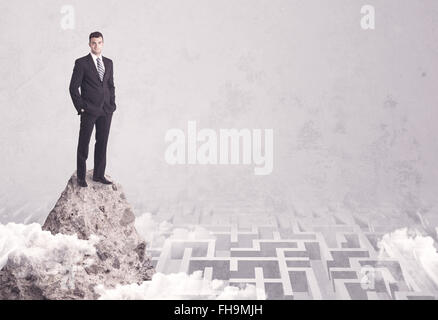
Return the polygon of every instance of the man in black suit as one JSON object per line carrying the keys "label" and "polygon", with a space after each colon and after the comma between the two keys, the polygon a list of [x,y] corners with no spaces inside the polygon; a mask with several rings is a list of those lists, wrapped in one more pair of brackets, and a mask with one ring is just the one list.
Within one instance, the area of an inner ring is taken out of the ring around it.
{"label": "man in black suit", "polygon": [[108,138],[112,117],[112,113],[116,110],[115,97],[115,89],[113,77],[113,61],[101,55],[104,42],[103,35],[99,32],[92,32],[89,37],[89,44],[91,51],[89,54],[76,60],[69,88],[70,94],[75,108],[80,116],[80,125],[79,138],[77,150],[77,176],[78,184],[83,187],[87,187],[86,178],[86,161],[88,157],[89,142],[93,131],[94,125],[96,126],[94,158],[93,180],[106,184],[111,184],[113,183],[105,178],[106,154]]}

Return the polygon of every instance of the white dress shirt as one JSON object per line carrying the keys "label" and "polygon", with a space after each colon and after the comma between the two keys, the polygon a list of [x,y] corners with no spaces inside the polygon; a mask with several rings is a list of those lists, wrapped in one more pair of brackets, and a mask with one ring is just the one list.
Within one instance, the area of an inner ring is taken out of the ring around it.
{"label": "white dress shirt", "polygon": [[97,67],[97,58],[99,57],[100,59],[103,70],[105,71],[105,66],[104,66],[102,54],[100,54],[100,56],[96,56],[94,53],[90,52],[93,58],[93,60],[97,70],[98,70]]}

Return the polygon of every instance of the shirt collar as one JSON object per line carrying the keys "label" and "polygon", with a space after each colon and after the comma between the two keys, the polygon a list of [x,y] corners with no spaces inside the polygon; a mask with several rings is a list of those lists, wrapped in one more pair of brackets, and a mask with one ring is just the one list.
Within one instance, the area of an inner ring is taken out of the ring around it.
{"label": "shirt collar", "polygon": [[102,56],[102,54],[100,54],[100,56],[95,55],[94,53],[90,52],[94,60],[95,60],[99,57],[101,60],[102,61],[103,61]]}

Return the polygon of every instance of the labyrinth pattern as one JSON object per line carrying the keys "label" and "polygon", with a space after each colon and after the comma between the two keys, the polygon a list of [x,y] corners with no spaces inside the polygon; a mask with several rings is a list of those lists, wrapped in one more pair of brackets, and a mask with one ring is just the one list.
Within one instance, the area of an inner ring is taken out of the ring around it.
{"label": "labyrinth pattern", "polygon": [[245,206],[228,203],[227,205],[193,206],[163,210],[158,210],[155,214],[158,219],[170,221],[178,227],[198,225],[208,230],[214,235],[214,239],[198,240],[194,241],[167,239],[161,247],[151,246],[148,250],[157,271],[165,274],[183,272],[190,274],[198,270],[202,270],[204,279],[209,280],[217,279],[225,281],[228,285],[242,287],[246,284],[253,284],[257,289],[257,299],[360,299],[396,300],[403,299],[434,299],[438,297],[438,291],[427,275],[416,267],[414,261],[385,258],[378,246],[379,239],[385,234],[403,226],[404,222],[399,220],[392,221],[387,219],[379,225],[368,221],[361,220],[358,215],[339,215],[335,213],[300,215],[296,208],[290,212],[276,213],[273,208],[267,209],[262,205]]}

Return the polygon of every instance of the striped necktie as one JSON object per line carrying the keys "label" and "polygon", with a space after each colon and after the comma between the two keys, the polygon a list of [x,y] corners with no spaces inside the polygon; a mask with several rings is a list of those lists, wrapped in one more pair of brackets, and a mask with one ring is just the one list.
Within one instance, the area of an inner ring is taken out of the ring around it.
{"label": "striped necktie", "polygon": [[104,71],[102,64],[99,57],[97,59],[97,68],[99,76],[101,81],[103,81]]}

